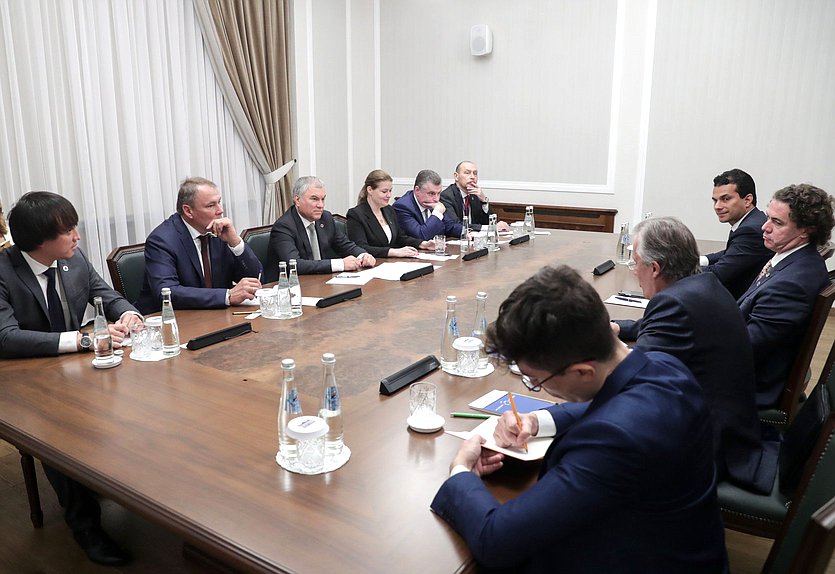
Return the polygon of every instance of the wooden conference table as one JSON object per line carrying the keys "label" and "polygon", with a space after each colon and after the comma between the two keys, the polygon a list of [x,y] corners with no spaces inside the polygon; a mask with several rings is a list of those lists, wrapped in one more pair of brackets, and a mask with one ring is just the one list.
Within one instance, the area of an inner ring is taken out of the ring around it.
{"label": "wooden conference table", "polygon": [[[624,265],[596,278],[590,269],[614,255],[616,238],[613,234],[552,230],[552,234],[466,263],[458,259],[442,263],[435,273],[406,283],[374,279],[363,287],[363,297],[323,309],[305,307],[303,317],[287,321],[254,319],[254,333],[157,363],[137,362],[125,357],[119,368],[93,370],[89,354],[0,362],[0,436],[110,498],[183,537],[191,545],[237,570],[273,572],[455,572],[475,567],[465,543],[428,508],[461,441],[439,432],[425,436],[407,429],[408,389],[389,397],[378,394],[379,380],[429,354],[438,354],[447,294],[459,297],[457,317],[464,333],[474,320],[476,291],[488,292],[488,320],[492,320],[508,292],[543,265],[565,263],[580,271],[605,299],[619,288],[637,288],[637,281]],[[345,442],[353,452],[350,462],[335,472],[314,476],[293,475],[276,465],[276,419],[283,358],[295,358],[303,409],[309,415],[319,410],[322,352],[336,353],[336,375],[343,397]],[[467,410],[467,403],[493,388],[525,391],[518,377],[500,368],[484,379],[464,379],[436,371],[425,378],[439,386],[438,411],[447,417],[446,430],[469,430],[481,421],[449,418],[450,410]],[[177,311],[183,341],[245,320],[228,310]],[[486,482],[502,501],[515,496],[535,480],[537,464],[513,461]],[[350,288],[323,284],[330,276],[305,276],[301,280],[305,296],[323,296]],[[640,310],[608,305],[612,318],[636,318]]]}

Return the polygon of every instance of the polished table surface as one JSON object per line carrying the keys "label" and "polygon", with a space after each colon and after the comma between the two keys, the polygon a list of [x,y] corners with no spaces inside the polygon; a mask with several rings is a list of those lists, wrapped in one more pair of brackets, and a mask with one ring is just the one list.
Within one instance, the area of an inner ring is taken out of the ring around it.
{"label": "polished table surface", "polygon": [[[637,288],[637,281],[624,265],[596,278],[590,269],[614,255],[616,238],[613,234],[553,230],[551,234],[470,262],[446,261],[434,273],[406,283],[374,279],[363,287],[363,297],[323,309],[304,307],[304,316],[288,321],[253,319],[251,334],[157,363],[137,362],[125,357],[119,368],[93,370],[89,353],[50,358],[0,361],[0,436],[127,507],[173,531],[200,550],[239,570],[279,572],[373,572],[462,571],[474,567],[466,544],[428,508],[461,441],[440,432],[424,436],[407,429],[408,389],[389,397],[378,394],[379,380],[429,354],[438,355],[447,295],[458,296],[457,318],[464,334],[474,320],[476,291],[488,292],[488,320],[495,318],[499,305],[515,286],[545,264],[567,264],[580,271],[605,299],[619,288]],[[294,358],[304,412],[314,415],[319,408],[322,352],[336,353],[336,373],[343,399],[345,442],[353,452],[350,462],[336,472],[304,477],[281,469],[274,460],[277,448],[276,421],[283,358]],[[488,377],[468,380],[437,371],[424,378],[439,385],[438,412],[447,417],[446,430],[469,430],[481,421],[449,418],[450,410],[468,410],[467,403],[493,388],[524,392],[519,379],[500,367]],[[182,340],[244,321],[230,310],[177,311]],[[515,496],[535,479],[537,464],[513,461],[486,482],[501,501]],[[330,276],[305,276],[301,280],[305,296],[323,296],[350,288],[323,284]],[[638,318],[641,310],[607,305],[612,318]]]}

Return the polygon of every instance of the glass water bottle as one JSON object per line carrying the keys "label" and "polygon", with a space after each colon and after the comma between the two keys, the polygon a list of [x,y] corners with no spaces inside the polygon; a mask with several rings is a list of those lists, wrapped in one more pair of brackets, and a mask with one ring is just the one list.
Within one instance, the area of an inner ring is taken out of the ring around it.
{"label": "glass water bottle", "polygon": [[479,350],[478,367],[480,371],[488,366],[488,357],[486,352],[485,341],[487,327],[486,308],[487,292],[478,292],[476,296],[476,316],[472,332],[472,337],[480,339],[481,345]]}
{"label": "glass water bottle", "polygon": [[288,464],[294,464],[297,456],[297,449],[296,440],[287,435],[287,425],[293,419],[303,415],[298,392],[295,381],[295,361],[290,358],[282,359],[281,365],[283,377],[279,402],[277,422],[279,454]]}
{"label": "glass water bottle", "polygon": [[291,309],[291,317],[297,317],[303,315],[302,302],[302,293],[297,270],[297,263],[295,259],[289,259],[289,286]]}
{"label": "glass water bottle", "polygon": [[455,308],[457,301],[456,296],[451,295],[446,297],[446,313],[441,342],[440,357],[441,367],[445,369],[454,370],[457,365],[457,351],[453,346],[453,342],[459,335],[455,312]]}
{"label": "glass water bottle", "polygon": [[290,287],[287,272],[287,263],[282,260],[279,264],[279,280],[277,286],[277,316],[281,319],[287,319],[291,317],[292,311],[290,293]]}
{"label": "glass water bottle", "polygon": [[331,353],[322,354],[323,375],[322,398],[321,407],[319,411],[319,417],[325,420],[329,428],[325,438],[325,459],[336,457],[341,454],[343,447],[343,419],[341,407],[341,398],[335,377],[335,356]]}
{"label": "glass water bottle", "polygon": [[168,356],[174,356],[180,354],[180,344],[178,326],[173,307],[170,288],[166,287],[161,289],[162,303],[161,320],[162,318],[162,331],[163,355]]}
{"label": "glass water bottle", "polygon": [[621,225],[616,248],[616,263],[625,265],[629,263],[631,254],[630,253],[629,246],[631,242],[629,231],[629,223],[624,221]]}
{"label": "glass water bottle", "polygon": [[114,357],[112,336],[108,328],[107,321],[103,308],[103,302],[101,296],[94,297],[95,314],[93,336],[93,346],[97,363],[105,363],[113,361]]}

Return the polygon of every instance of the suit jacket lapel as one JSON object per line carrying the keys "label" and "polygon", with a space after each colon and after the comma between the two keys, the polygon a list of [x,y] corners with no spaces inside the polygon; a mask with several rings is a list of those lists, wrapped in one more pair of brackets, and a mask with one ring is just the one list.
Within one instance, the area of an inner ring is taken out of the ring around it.
{"label": "suit jacket lapel", "polygon": [[73,278],[79,271],[74,264],[72,260],[65,260],[61,259],[57,261],[57,273],[60,274],[62,288],[65,296],[70,319],[69,329],[76,330],[80,327],[80,322],[83,317],[76,317],[76,309],[73,308],[73,303],[77,297],[77,291],[76,286],[79,282]]}
{"label": "suit jacket lapel", "polygon": [[[303,259],[313,259],[313,255],[312,248],[307,231],[295,206],[292,206],[291,209],[293,220],[297,228],[297,236],[301,239],[299,247],[300,247],[299,251]],[[321,244],[320,246],[320,254],[321,252]]]}
{"label": "suit jacket lapel", "polygon": [[[390,244],[390,242],[383,229],[373,212],[372,208],[367,203],[363,205],[362,212],[368,223],[367,227],[371,232],[376,240],[374,244],[385,245]],[[387,209],[384,208],[382,211],[384,218],[389,225],[390,229],[393,227]]]}
{"label": "suit jacket lapel", "polygon": [[181,246],[191,262],[198,277],[203,277],[202,266],[200,262],[195,244],[186,225],[178,213],[171,217],[175,217],[174,224],[180,238]]}
{"label": "suit jacket lapel", "polygon": [[39,283],[28,264],[19,250],[16,246],[12,246],[11,251],[13,265],[18,276],[24,285],[29,289],[33,296],[37,301],[48,323],[49,321],[48,307]]}

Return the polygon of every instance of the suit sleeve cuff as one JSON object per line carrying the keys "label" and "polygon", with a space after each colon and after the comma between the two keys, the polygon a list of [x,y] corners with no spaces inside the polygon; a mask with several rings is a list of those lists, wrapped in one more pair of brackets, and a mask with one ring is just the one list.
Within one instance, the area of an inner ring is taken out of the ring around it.
{"label": "suit sleeve cuff", "polygon": [[451,470],[449,475],[450,477],[465,472],[470,472],[470,468],[469,470],[466,466],[458,464],[460,465],[455,465]]}
{"label": "suit sleeve cuff", "polygon": [[245,241],[242,240],[234,247],[229,246],[229,249],[232,251],[233,255],[237,257],[243,254],[244,251],[246,246]]}
{"label": "suit sleeve cuff", "polygon": [[555,436],[557,434],[557,430],[555,422],[553,418],[549,412],[545,410],[537,410],[533,412],[537,417],[539,424],[538,432],[536,436],[543,437]]}
{"label": "suit sleeve cuff", "polygon": [[344,271],[344,261],[341,259],[330,259],[331,267],[331,271],[334,273],[339,273]]}

